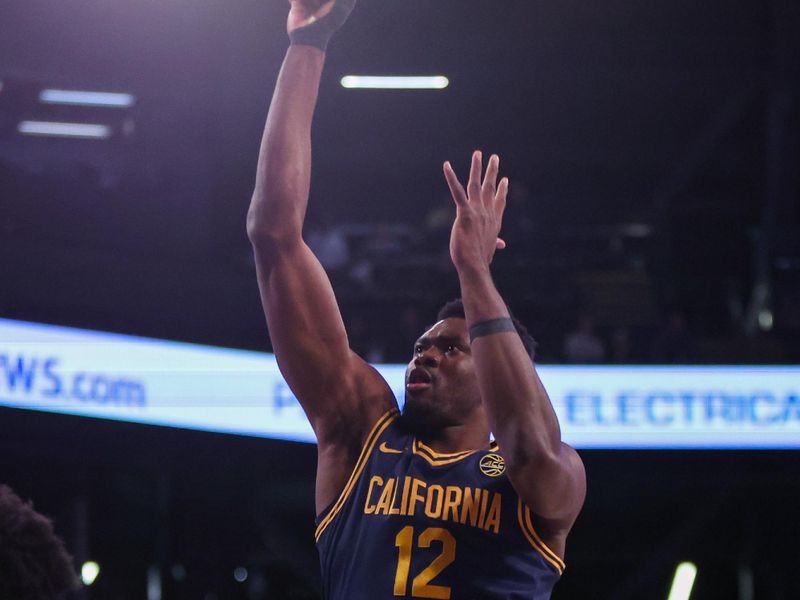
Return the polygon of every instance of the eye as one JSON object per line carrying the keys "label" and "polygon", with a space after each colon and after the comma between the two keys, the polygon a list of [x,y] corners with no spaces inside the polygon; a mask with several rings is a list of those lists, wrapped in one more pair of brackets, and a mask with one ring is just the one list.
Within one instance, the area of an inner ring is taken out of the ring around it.
{"label": "eye", "polygon": [[449,344],[446,348],[446,353],[450,353],[454,352],[459,349],[453,344]]}
{"label": "eye", "polygon": [[414,346],[414,354],[420,354],[423,352],[423,348],[422,345],[418,344]]}

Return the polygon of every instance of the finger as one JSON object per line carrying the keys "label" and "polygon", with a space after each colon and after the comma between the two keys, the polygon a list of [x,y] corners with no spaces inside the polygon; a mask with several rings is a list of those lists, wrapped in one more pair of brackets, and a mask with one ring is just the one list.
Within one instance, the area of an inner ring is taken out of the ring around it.
{"label": "finger", "polygon": [[457,206],[463,206],[467,204],[467,197],[464,189],[448,160],[446,161],[443,168],[445,177],[451,192],[453,199]]}
{"label": "finger", "polygon": [[501,179],[496,192],[493,205],[494,213],[498,221],[502,221],[503,214],[506,207],[507,198],[509,186],[509,181],[507,177]]}
{"label": "finger", "polygon": [[498,250],[502,250],[506,248],[507,246],[506,242],[501,238],[497,238],[496,245],[496,249]]}
{"label": "finger", "polygon": [[468,191],[468,199],[478,198],[480,191],[482,168],[482,151],[476,150],[472,156],[471,168],[467,191]]}
{"label": "finger", "polygon": [[497,177],[499,169],[499,155],[494,154],[490,157],[482,189],[482,191],[487,200],[491,200],[495,197]]}

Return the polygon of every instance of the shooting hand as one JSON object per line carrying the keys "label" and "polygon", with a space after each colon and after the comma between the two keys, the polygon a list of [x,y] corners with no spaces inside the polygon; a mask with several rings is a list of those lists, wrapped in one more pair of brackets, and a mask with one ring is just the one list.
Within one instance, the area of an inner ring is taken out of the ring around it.
{"label": "shooting hand", "polygon": [[481,183],[482,167],[482,153],[476,150],[473,154],[469,179],[466,192],[449,162],[444,162],[444,173],[456,206],[456,216],[451,233],[450,244],[450,252],[453,262],[457,269],[487,267],[491,264],[495,251],[506,247],[505,242],[498,237],[506,204],[508,189],[508,179],[503,177],[498,186],[499,157],[493,154],[489,160],[485,176]]}
{"label": "shooting hand", "polygon": [[325,51],[330,38],[345,22],[354,8],[356,0],[290,0],[291,7],[287,22],[287,31],[292,45],[309,45]]}

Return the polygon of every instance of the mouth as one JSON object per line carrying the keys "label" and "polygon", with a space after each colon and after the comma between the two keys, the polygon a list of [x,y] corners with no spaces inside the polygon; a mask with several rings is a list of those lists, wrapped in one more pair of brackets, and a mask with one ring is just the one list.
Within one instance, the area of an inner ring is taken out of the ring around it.
{"label": "mouth", "polygon": [[431,374],[426,370],[420,367],[416,367],[408,374],[406,385],[406,390],[411,393],[418,393],[428,389],[432,386],[433,378]]}
{"label": "mouth", "polygon": [[408,383],[406,386],[406,390],[412,394],[421,392],[430,388],[432,384],[426,383]]}

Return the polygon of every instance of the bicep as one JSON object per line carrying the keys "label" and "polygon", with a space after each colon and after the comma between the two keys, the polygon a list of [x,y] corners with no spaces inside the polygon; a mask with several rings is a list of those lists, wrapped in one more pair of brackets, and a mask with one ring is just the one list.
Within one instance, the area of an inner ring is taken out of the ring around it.
{"label": "bicep", "polygon": [[388,398],[392,393],[379,374],[350,350],[344,324],[329,279],[316,257],[302,239],[278,247],[274,244],[254,244],[259,287],[273,348],[283,377],[300,402],[317,434],[329,428],[330,421],[351,417],[354,428],[365,427],[391,406]]}

